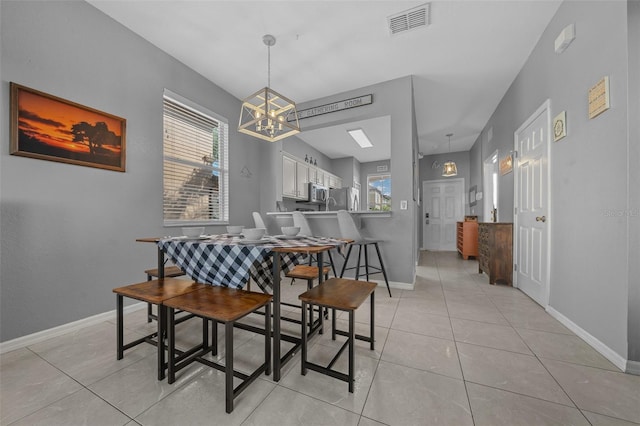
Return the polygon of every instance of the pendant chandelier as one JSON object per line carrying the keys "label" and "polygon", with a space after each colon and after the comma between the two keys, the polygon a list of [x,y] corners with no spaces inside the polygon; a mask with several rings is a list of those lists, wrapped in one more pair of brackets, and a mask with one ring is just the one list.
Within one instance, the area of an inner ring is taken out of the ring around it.
{"label": "pendant chandelier", "polygon": [[238,131],[270,142],[274,142],[296,134],[300,132],[297,110],[294,102],[276,92],[270,88],[270,48],[277,42],[273,35],[263,35],[263,41],[268,50],[268,74],[267,87],[263,88],[244,100],[242,104]]}
{"label": "pendant chandelier", "polygon": [[[457,167],[454,161],[449,160],[444,163],[442,176],[445,177],[450,177],[457,176]],[[450,140],[452,135],[454,134],[450,133],[445,136],[447,136],[449,140],[448,144],[449,148],[449,154],[451,153],[450,144]]]}

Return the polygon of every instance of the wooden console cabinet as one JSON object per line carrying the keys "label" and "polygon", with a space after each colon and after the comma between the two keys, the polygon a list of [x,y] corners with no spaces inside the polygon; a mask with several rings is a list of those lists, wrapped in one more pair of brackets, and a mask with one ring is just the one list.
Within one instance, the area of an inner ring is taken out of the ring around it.
{"label": "wooden console cabinet", "polygon": [[513,228],[512,223],[479,223],[478,230],[479,273],[485,272],[489,277],[490,284],[494,284],[499,281],[512,287],[513,262],[512,257],[512,238]]}
{"label": "wooden console cabinet", "polygon": [[478,221],[465,221],[463,222],[457,222],[457,250],[462,255],[463,259],[467,260],[471,256],[478,258]]}

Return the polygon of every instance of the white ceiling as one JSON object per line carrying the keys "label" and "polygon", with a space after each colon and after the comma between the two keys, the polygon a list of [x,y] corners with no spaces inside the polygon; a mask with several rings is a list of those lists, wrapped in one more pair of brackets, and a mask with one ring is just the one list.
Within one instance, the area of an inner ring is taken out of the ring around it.
{"label": "white ceiling", "polygon": [[[263,34],[273,34],[278,41],[271,49],[271,88],[300,103],[413,74],[420,150],[425,155],[448,152],[447,133],[452,133],[451,152],[469,150],[522,66],[562,0],[508,0],[496,1],[474,0],[448,0],[431,2],[431,26],[391,36],[387,24],[387,16],[421,5],[423,1],[262,0],[258,1],[183,0],[145,1],[87,0],[91,4],[241,100],[267,84],[267,49],[262,40]],[[322,152],[331,152],[351,142],[345,130],[327,129],[332,135],[323,135],[319,129],[299,135]],[[366,127],[370,124],[380,125],[375,119],[349,128],[362,127],[373,140],[378,130]]]}

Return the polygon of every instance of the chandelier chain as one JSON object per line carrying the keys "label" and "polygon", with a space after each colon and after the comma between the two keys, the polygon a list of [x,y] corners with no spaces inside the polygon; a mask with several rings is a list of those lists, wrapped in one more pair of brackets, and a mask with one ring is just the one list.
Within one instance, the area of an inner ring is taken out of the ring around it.
{"label": "chandelier chain", "polygon": [[267,60],[268,66],[268,78],[267,87],[270,87],[270,50],[271,46],[269,44],[268,47],[268,62]]}

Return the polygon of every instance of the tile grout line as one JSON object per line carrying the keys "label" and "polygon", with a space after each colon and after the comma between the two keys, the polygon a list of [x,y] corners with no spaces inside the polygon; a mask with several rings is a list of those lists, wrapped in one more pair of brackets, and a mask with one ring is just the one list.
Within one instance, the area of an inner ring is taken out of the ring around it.
{"label": "tile grout line", "polygon": [[[464,370],[462,366],[460,353],[453,329],[448,304],[446,300],[446,294],[445,296],[445,305],[449,318],[449,323],[451,330],[458,360],[458,364],[461,372],[463,386],[464,386],[466,396],[472,423],[475,425],[476,421],[473,414],[473,409],[471,405],[467,383],[465,376]],[[444,289],[442,283],[442,279],[440,273],[440,269],[439,265],[437,261],[437,255],[436,258],[436,267],[437,269],[441,287],[444,294]]]}
{"label": "tile grout line", "polygon": [[[497,309],[500,314],[507,322],[511,328],[530,351],[536,359],[545,370],[553,379],[562,391],[572,403],[575,406],[571,408],[576,408],[589,424],[592,424],[579,407],[573,399],[559,382],[555,376],[551,373],[541,360],[540,358],[518,331],[511,321],[507,318],[499,307],[491,297],[487,295],[493,306]],[[558,403],[555,402],[543,400],[539,398],[528,395],[522,394],[524,396],[534,398],[539,400],[553,403],[557,404]],[[520,395],[520,394],[516,392],[512,392],[512,393]],[[483,290],[484,295],[488,293]],[[566,406],[563,404],[558,404],[559,405]],[[481,384],[477,383],[479,385],[486,386]],[[516,289],[520,292],[522,290]],[[505,391],[507,390],[499,389]]]}
{"label": "tile grout line", "polygon": [[[20,418],[11,423],[17,422],[21,420],[55,404],[73,395],[75,395],[83,390],[86,390],[122,414],[128,419],[127,423],[134,419],[115,406],[98,395],[82,383],[44,358],[38,353],[33,350],[29,347],[25,348],[32,353],[37,357],[58,371],[63,375],[67,377],[81,386],[81,388],[73,392],[74,393],[67,394],[56,400],[44,406],[39,408],[32,412]],[[110,375],[104,376],[106,377],[111,376]]]}

